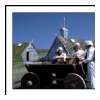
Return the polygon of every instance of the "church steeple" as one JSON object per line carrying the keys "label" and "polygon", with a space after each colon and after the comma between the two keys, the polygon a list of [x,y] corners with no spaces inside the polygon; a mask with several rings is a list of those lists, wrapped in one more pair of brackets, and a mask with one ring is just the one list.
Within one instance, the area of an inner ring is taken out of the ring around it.
{"label": "church steeple", "polygon": [[60,30],[60,35],[66,39],[68,38],[68,29],[66,27],[66,20],[64,16],[64,22],[63,26]]}

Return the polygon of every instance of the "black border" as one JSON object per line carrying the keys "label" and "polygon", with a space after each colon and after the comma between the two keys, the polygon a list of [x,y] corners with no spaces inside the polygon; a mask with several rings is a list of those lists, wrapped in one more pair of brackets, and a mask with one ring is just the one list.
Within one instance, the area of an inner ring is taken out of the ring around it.
{"label": "black border", "polygon": [[16,6],[19,7],[26,7],[24,6],[31,7],[29,6],[33,7],[31,6],[38,7],[39,6],[44,7],[48,7],[46,6],[53,7],[62,7],[66,6],[64,7],[68,6],[81,7],[95,7],[95,5],[5,5],[5,95],[7,95],[7,63],[6,65],[7,61],[7,40],[6,42],[7,37],[6,32],[7,34],[6,28],[7,28],[6,24],[7,26],[7,7],[11,6],[12,7]]}
{"label": "black border", "polygon": [[94,8],[95,5],[5,5],[6,9],[7,7],[8,6],[23,6],[21,7],[25,6],[29,6],[27,7],[32,6],[42,6],[47,7],[47,6],[51,7],[55,6],[55,7],[59,6],[62,7],[66,6],[64,7],[69,6],[78,6],[78,7],[82,6],[86,7],[87,6],[93,6]]}
{"label": "black border", "polygon": [[7,81],[6,72],[7,68],[6,70],[6,66],[7,60],[6,62],[7,56],[6,57],[7,53],[6,55],[7,50],[6,45],[7,47],[6,38],[7,40],[6,36],[7,38],[6,33],[6,10],[7,6],[5,4],[5,95],[7,95],[7,89],[6,91],[7,87],[6,88],[7,84],[6,86],[7,82],[6,79]]}

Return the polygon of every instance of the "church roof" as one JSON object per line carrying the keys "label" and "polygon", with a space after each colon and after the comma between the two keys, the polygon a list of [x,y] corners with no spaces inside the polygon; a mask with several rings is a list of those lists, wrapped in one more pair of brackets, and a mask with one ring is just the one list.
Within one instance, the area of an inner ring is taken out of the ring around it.
{"label": "church roof", "polygon": [[63,27],[59,30],[67,31],[69,30],[65,27]]}
{"label": "church roof", "polygon": [[47,53],[48,58],[50,55],[54,55],[55,50],[56,52],[57,47],[62,46],[67,55],[70,55],[71,54],[73,49],[72,50],[73,44],[70,40],[71,39],[65,39],[64,37],[60,36],[56,36],[56,37],[50,49],[49,50],[48,55]]}
{"label": "church roof", "polygon": [[66,39],[61,36],[60,36],[58,37],[57,37],[59,41],[63,44],[64,48],[69,52],[70,55],[72,52],[73,48],[72,48],[74,44],[72,43],[70,39]]}

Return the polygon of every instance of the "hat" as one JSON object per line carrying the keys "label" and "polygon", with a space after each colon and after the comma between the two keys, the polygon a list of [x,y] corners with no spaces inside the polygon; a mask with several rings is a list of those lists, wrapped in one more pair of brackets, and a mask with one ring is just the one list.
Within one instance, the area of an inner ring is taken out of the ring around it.
{"label": "hat", "polygon": [[76,42],[78,43],[75,43],[75,46],[80,46],[80,43]]}
{"label": "hat", "polygon": [[85,40],[86,46],[90,45],[93,46],[93,42],[89,40],[87,40],[86,42]]}
{"label": "hat", "polygon": [[59,51],[63,51],[63,48],[62,47],[58,47],[57,50],[57,51],[61,50]]}

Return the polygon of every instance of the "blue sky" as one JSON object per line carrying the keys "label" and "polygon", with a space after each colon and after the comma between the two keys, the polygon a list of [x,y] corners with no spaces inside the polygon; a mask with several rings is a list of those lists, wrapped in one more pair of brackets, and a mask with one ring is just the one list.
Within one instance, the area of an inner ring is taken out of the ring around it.
{"label": "blue sky", "polygon": [[58,35],[60,29],[63,25],[64,21],[63,21],[65,16],[66,20],[66,26],[68,27],[69,31],[68,35],[70,36],[68,37],[73,37],[88,40],[94,40],[95,38],[95,13],[13,13],[13,41],[14,43],[19,42],[28,42],[32,40],[34,41],[34,44],[36,48],[49,48],[51,46],[54,39],[57,33]]}

